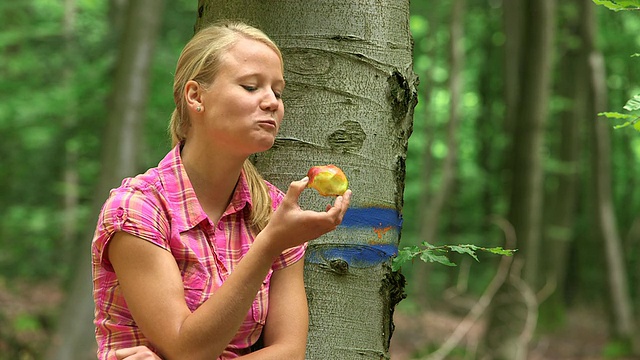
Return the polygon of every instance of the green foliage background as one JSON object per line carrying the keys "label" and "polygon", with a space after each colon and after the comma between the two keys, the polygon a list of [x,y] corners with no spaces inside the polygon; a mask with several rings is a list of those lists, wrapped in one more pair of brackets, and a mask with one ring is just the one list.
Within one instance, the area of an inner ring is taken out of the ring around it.
{"label": "green foliage background", "polygon": [[[73,273],[74,257],[90,255],[77,253],[75,243],[62,240],[65,159],[68,153],[76,154],[80,201],[75,220],[78,241],[95,222],[95,215],[89,211],[100,169],[101,140],[109,107],[109,97],[118,43],[118,30],[110,27],[108,1],[78,0],[77,22],[70,51],[63,29],[63,2],[50,0],[0,2],[0,135],[0,294],[15,294],[17,300],[44,283],[62,291]],[[505,38],[502,30],[500,1],[468,0],[465,24],[466,65],[464,71],[463,118],[459,131],[459,160],[455,189],[442,214],[436,246],[466,244],[486,248],[504,246],[502,231],[488,220],[493,214],[504,215],[507,207],[504,166],[509,137],[500,126],[505,107],[502,98],[503,67],[501,53]],[[401,246],[420,246],[424,240],[418,235],[425,198],[438,191],[441,181],[441,164],[448,150],[445,138],[449,107],[448,19],[450,12],[449,2],[412,1],[411,27],[415,43],[414,67],[421,81],[407,163],[403,235]],[[166,128],[173,106],[171,94],[172,74],[180,49],[191,36],[196,16],[196,3],[186,0],[167,1],[164,21],[153,64],[151,94],[145,121],[146,150],[140,156],[145,169],[156,164],[170,146]],[[625,262],[636,307],[640,309],[640,241],[633,229],[639,226],[640,137],[632,131],[615,131],[612,138],[613,184],[618,225],[625,242]],[[598,43],[606,57],[609,109],[620,109],[640,91],[638,59],[630,56],[640,50],[640,23],[636,12],[614,12],[598,5],[599,26]],[[591,191],[584,180],[581,185],[577,219],[568,267],[570,304],[587,303],[594,307],[607,302],[607,288],[601,244],[593,235],[591,212]],[[6,312],[0,296],[0,351],[37,359],[46,344],[46,337],[37,337],[37,332],[50,332],[55,324],[56,309],[43,310],[37,306],[15,313]],[[421,309],[416,299],[423,297],[436,302],[444,290],[454,284],[459,269],[442,266],[429,267],[427,281],[416,278],[426,265],[418,262],[402,267],[408,281],[409,298],[400,304],[400,310],[409,312]],[[547,135],[545,188],[550,194],[558,185],[557,176],[564,170],[557,157],[559,138],[558,114],[568,105],[567,99],[553,96]],[[498,256],[478,254],[480,262],[471,264],[469,292],[479,295],[493,275]],[[585,143],[580,168],[582,180],[589,178],[587,155],[590,147]],[[560,29],[555,42],[569,46],[576,41]],[[559,18],[575,14],[571,6],[559,5]],[[563,82],[563,73],[555,73],[554,87]],[[465,254],[452,254],[450,260],[459,264]],[[491,143],[490,153],[481,153],[482,143]],[[424,162],[425,154],[433,156],[427,168]]]}

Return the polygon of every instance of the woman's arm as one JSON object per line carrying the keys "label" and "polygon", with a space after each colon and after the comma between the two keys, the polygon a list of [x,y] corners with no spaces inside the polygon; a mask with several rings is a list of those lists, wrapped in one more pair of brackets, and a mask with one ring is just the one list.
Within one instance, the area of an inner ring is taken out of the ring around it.
{"label": "woman's arm", "polygon": [[166,359],[211,359],[221,354],[236,333],[251,305],[275,257],[263,246],[255,246],[245,256],[225,282],[214,294],[195,311],[191,313],[185,301],[182,279],[175,260],[171,253],[135,236],[125,233],[117,233],[111,241],[108,250],[108,256],[115,270],[129,309],[139,327],[150,342],[154,344]]}
{"label": "woman's arm", "polygon": [[275,271],[272,276],[269,295],[270,299],[269,311],[263,331],[264,343],[264,348],[242,357],[243,360],[250,360],[257,359],[261,360],[298,359],[304,359],[306,350],[308,327],[308,309],[303,277],[304,260],[302,259],[283,269]]}
{"label": "woman's arm", "polygon": [[[326,212],[317,212],[299,209],[298,196],[305,188],[307,180],[292,183],[280,206],[265,229],[257,236],[253,245],[220,288],[192,314],[187,306],[180,272],[171,253],[135,236],[125,233],[116,233],[108,246],[108,257],[114,268],[130,311],[143,333],[160,351],[166,359],[211,359],[221,354],[238,330],[274,260],[285,249],[304,243],[334,229],[339,225],[349,204],[350,191],[335,200],[334,207],[329,207]],[[274,331],[271,339],[279,339],[279,331]],[[283,287],[276,278],[276,290]]]}

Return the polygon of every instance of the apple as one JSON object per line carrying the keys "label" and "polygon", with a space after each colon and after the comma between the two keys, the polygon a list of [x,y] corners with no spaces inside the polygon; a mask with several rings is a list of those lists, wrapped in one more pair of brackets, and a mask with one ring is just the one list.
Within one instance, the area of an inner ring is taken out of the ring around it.
{"label": "apple", "polygon": [[316,189],[321,196],[336,196],[343,195],[348,188],[348,181],[343,171],[332,163],[328,165],[320,166],[313,166],[308,172],[309,182],[306,187]]}

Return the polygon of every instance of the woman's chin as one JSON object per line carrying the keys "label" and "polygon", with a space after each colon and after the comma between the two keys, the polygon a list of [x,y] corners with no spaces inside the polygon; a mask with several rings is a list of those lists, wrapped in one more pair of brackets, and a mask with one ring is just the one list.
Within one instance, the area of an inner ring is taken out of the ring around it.
{"label": "woman's chin", "polygon": [[275,135],[274,137],[268,138],[264,138],[260,139],[255,142],[256,148],[256,153],[266,151],[272,148],[275,143]]}

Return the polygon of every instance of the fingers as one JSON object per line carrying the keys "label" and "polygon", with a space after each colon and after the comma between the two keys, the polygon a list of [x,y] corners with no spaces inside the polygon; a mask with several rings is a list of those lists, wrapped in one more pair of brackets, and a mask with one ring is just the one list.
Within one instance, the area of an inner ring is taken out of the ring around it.
{"label": "fingers", "polygon": [[137,347],[135,347],[133,348],[117,349],[115,353],[117,360],[121,360],[126,358],[127,357],[136,353],[137,351]]}
{"label": "fingers", "polygon": [[290,202],[297,203],[300,195],[307,185],[309,180],[309,178],[305,176],[303,179],[296,181],[292,182],[289,186],[287,193],[285,195],[284,201]]}
{"label": "fingers", "polygon": [[160,360],[161,358],[159,357],[145,346],[139,346],[135,347],[116,350],[115,354],[117,360],[124,360],[122,359],[131,360]]}
{"label": "fingers", "polygon": [[333,207],[327,206],[327,213],[333,217],[334,217],[336,225],[340,224],[349,206],[352,193],[351,190],[347,190],[342,196],[338,196],[335,201]]}

